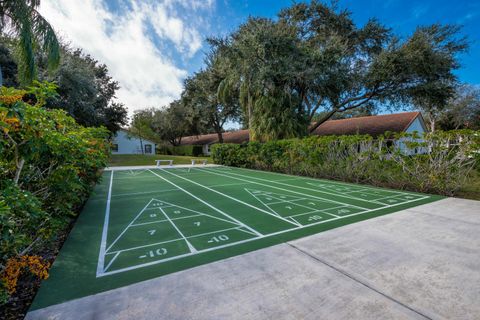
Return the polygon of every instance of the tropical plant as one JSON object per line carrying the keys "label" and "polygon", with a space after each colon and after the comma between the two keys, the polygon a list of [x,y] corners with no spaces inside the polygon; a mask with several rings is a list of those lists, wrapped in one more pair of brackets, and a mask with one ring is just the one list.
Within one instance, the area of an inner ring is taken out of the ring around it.
{"label": "tropical plant", "polygon": [[251,142],[245,145],[231,144],[215,144],[212,148],[212,156],[215,163],[225,165],[265,170],[312,177],[333,179],[415,191],[453,195],[466,183],[470,174],[480,162],[480,131],[461,130],[457,131],[428,133],[422,136],[416,133],[386,134],[375,139],[367,135],[339,136],[316,136],[300,139],[270,141],[265,143]]}
{"label": "tropical plant", "polygon": [[[23,83],[28,85],[34,80],[36,73],[35,51],[39,50],[46,53],[49,68],[52,69],[58,65],[60,60],[60,45],[53,28],[43,16],[37,10],[40,4],[40,0],[2,0],[0,3],[0,33],[7,31],[12,32],[16,37],[16,41],[19,60],[20,79]],[[0,87],[2,84],[2,72],[0,67]]]}
{"label": "tropical plant", "polygon": [[44,107],[45,101],[56,95],[55,86],[51,84],[34,82],[33,86],[25,90],[1,87],[0,92],[0,259],[0,296],[6,298],[14,291],[17,278],[26,269],[43,278],[48,264],[35,256],[47,247],[49,242],[61,232],[75,215],[79,206],[86,200],[94,184],[100,177],[99,170],[105,166],[108,156],[108,131],[104,128],[86,128],[79,125],[62,110],[49,110]]}

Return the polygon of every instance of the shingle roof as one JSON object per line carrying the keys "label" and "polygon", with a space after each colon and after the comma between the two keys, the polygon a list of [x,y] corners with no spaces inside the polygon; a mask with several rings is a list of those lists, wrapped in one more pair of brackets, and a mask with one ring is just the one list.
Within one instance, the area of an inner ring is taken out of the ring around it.
{"label": "shingle roof", "polygon": [[[191,136],[183,137],[181,141],[181,145],[202,145],[216,143],[218,142],[218,136],[215,132],[214,134],[210,134],[195,136]],[[223,133],[223,139],[225,143],[235,143],[240,144],[249,141],[249,130],[238,130],[240,131],[226,132]]]}
{"label": "shingle roof", "polygon": [[[405,112],[403,113],[390,114],[335,120],[329,120],[320,125],[312,134],[319,135],[342,135],[365,134],[369,134],[373,136],[377,136],[387,131],[394,132],[404,132],[418,116],[422,117],[420,112]],[[196,136],[190,136],[182,138],[181,145],[202,145],[216,143],[218,142],[218,137],[216,133]],[[223,138],[225,143],[243,143],[249,141],[249,130],[238,130],[240,131],[228,132],[223,133]]]}
{"label": "shingle roof", "polygon": [[421,117],[421,112],[403,112],[405,113],[387,114],[383,115],[369,116],[345,119],[333,120],[327,121],[318,127],[313,133],[317,135],[343,135],[366,134],[377,136],[386,132],[386,131],[395,132],[402,132],[406,130],[415,119],[419,116]]}

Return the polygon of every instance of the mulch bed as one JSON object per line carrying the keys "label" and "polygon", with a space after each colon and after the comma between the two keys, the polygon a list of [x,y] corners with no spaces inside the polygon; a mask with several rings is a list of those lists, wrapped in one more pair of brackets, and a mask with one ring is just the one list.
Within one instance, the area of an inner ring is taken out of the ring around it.
{"label": "mulch bed", "polygon": [[[0,320],[13,320],[24,319],[33,300],[40,286],[41,282],[39,278],[35,277],[28,273],[23,273],[21,277],[18,280],[16,292],[12,295],[7,303],[0,306]],[[35,252],[35,254],[40,256],[52,264],[58,254],[73,226],[77,218],[73,218],[65,229],[60,233],[56,239],[48,243],[48,245],[40,252]],[[81,212],[81,207],[80,207],[77,212]]]}

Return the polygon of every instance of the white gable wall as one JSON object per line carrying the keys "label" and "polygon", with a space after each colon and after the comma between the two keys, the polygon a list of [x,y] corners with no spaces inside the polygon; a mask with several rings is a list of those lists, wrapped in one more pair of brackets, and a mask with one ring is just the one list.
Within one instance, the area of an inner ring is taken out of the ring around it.
{"label": "white gable wall", "polygon": [[[138,137],[131,135],[127,132],[123,130],[119,130],[113,140],[111,144],[118,145],[118,151],[112,150],[112,154],[142,154],[141,146],[143,145],[144,150],[144,154],[155,154],[155,148],[156,144],[153,142],[148,140],[142,139],[142,144]],[[149,150],[147,149],[151,149],[151,152],[145,152]],[[144,147],[150,145],[150,148]]]}
{"label": "white gable wall", "polygon": [[424,132],[426,132],[425,128],[423,125],[421,119],[420,121],[420,117],[417,117],[404,132],[411,133],[415,131],[416,131],[421,135],[423,135]]}
{"label": "white gable wall", "polygon": [[[396,142],[396,143],[399,148],[403,151],[403,153],[410,155],[419,154],[424,154],[428,152],[427,148],[420,147],[413,149],[407,148],[407,146],[401,141],[413,141],[413,139],[409,138],[407,139],[403,138]],[[421,138],[426,131],[426,129],[423,123],[420,119],[420,117],[417,117],[410,125],[405,131],[407,133],[412,133],[416,131]],[[415,139],[415,141],[420,142],[424,141],[423,140],[423,139]]]}

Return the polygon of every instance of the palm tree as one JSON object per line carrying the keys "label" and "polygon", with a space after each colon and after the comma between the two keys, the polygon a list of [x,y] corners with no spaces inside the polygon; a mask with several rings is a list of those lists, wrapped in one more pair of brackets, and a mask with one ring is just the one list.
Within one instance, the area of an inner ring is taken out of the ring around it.
{"label": "palm tree", "polygon": [[[26,84],[31,83],[35,76],[36,71],[35,60],[35,51],[39,50],[43,52],[47,55],[48,67],[51,69],[58,66],[60,58],[60,45],[52,26],[47,21],[37,10],[40,4],[40,0],[0,0],[0,33],[4,31],[12,32],[16,37],[18,41],[18,50],[21,68],[19,74],[22,81]],[[0,68],[0,87],[2,84],[2,77]]]}

